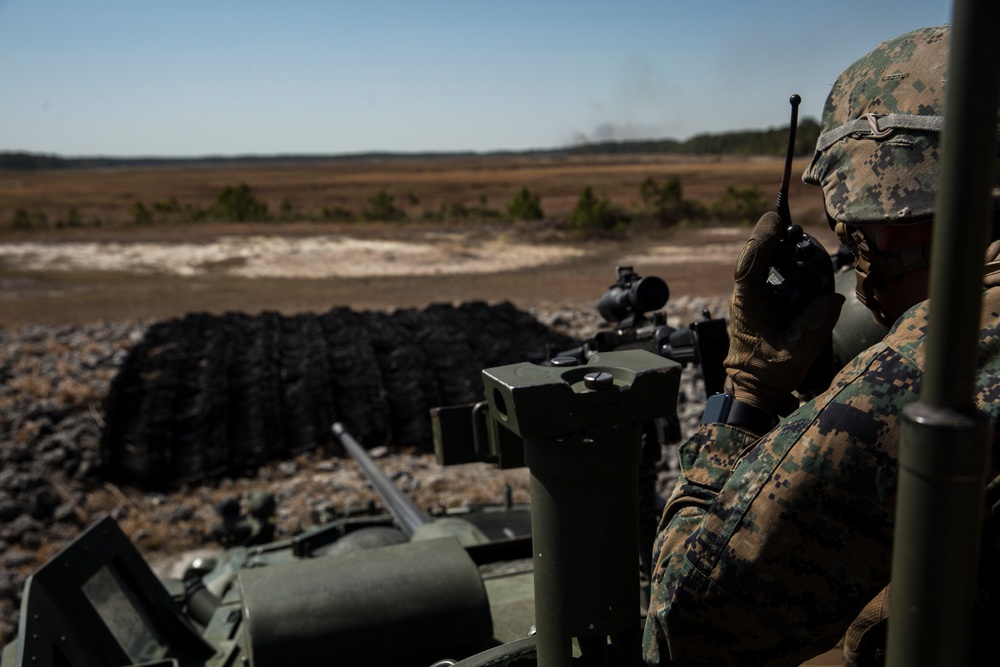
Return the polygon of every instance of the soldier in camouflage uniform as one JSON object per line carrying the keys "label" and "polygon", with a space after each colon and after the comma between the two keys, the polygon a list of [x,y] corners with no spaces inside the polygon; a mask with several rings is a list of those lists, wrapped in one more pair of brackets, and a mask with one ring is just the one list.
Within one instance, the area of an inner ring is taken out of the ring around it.
{"label": "soldier in camouflage uniform", "polygon": [[[928,257],[938,167],[949,28],[920,29],[884,43],[848,68],[834,84],[823,113],[823,133],[803,180],[822,186],[828,220],[857,258],[858,294],[878,319],[894,325],[885,339],[849,362],[825,393],[788,414],[785,406],[829,335],[843,302],[836,293],[816,300],[786,330],[779,330],[764,284],[783,225],[773,212],[760,219],[738,262],[730,315],[731,347],[726,361],[727,391],[734,401],[680,448],[682,475],[665,509],[654,551],[653,595],[645,632],[645,660],[652,665],[794,665],[834,647],[857,618],[844,640],[845,664],[868,664],[876,656],[860,637],[887,613],[900,414],[905,405],[917,399],[921,385],[928,312]],[[995,420],[1000,414],[1000,283],[996,261],[1000,241],[988,251],[980,348],[977,405]],[[987,512],[979,579],[984,601],[1000,593],[1000,512]],[[1000,502],[1000,455],[995,454],[986,508]]]}

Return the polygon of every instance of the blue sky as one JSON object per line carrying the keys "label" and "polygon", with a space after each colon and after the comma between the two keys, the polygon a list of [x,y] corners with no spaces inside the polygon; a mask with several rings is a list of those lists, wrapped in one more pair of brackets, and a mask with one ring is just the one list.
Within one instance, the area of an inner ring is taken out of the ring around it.
{"label": "blue sky", "polygon": [[827,91],[841,70],[880,42],[915,28],[950,22],[951,3],[938,0],[799,1],[623,0],[608,2],[409,0],[326,1],[296,0],[0,0],[0,151],[21,150],[70,156],[181,156],[398,151],[485,151],[559,147],[586,140],[687,137],[700,133],[786,125],[790,93],[802,95],[801,116],[819,117]]}

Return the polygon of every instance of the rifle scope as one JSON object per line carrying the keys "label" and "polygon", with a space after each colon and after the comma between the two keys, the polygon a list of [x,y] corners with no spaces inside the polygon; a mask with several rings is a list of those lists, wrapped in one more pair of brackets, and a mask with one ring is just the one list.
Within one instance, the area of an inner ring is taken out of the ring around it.
{"label": "rifle scope", "polygon": [[618,266],[617,270],[618,280],[600,299],[597,306],[598,312],[607,322],[619,322],[632,315],[640,315],[663,307],[669,299],[669,288],[663,279],[653,276],[642,278],[636,274],[631,266]]}

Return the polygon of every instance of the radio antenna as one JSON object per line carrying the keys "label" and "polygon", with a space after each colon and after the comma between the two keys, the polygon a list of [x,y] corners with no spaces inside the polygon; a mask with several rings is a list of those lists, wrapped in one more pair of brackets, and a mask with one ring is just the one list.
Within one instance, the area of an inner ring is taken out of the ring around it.
{"label": "radio antenna", "polygon": [[791,224],[791,218],[788,203],[788,193],[797,127],[798,107],[802,98],[797,94],[792,94],[789,99],[791,107],[791,118],[789,130],[787,150],[783,173],[777,198],[777,212],[787,226]]}

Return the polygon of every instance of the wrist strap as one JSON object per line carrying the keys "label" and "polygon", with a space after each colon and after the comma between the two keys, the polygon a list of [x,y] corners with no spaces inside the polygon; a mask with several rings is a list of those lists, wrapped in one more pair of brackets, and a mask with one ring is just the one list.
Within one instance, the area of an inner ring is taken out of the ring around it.
{"label": "wrist strap", "polygon": [[720,393],[714,395],[708,399],[701,424],[718,423],[739,427],[757,434],[763,434],[768,432],[777,424],[778,420],[776,415],[737,400],[730,394]]}

